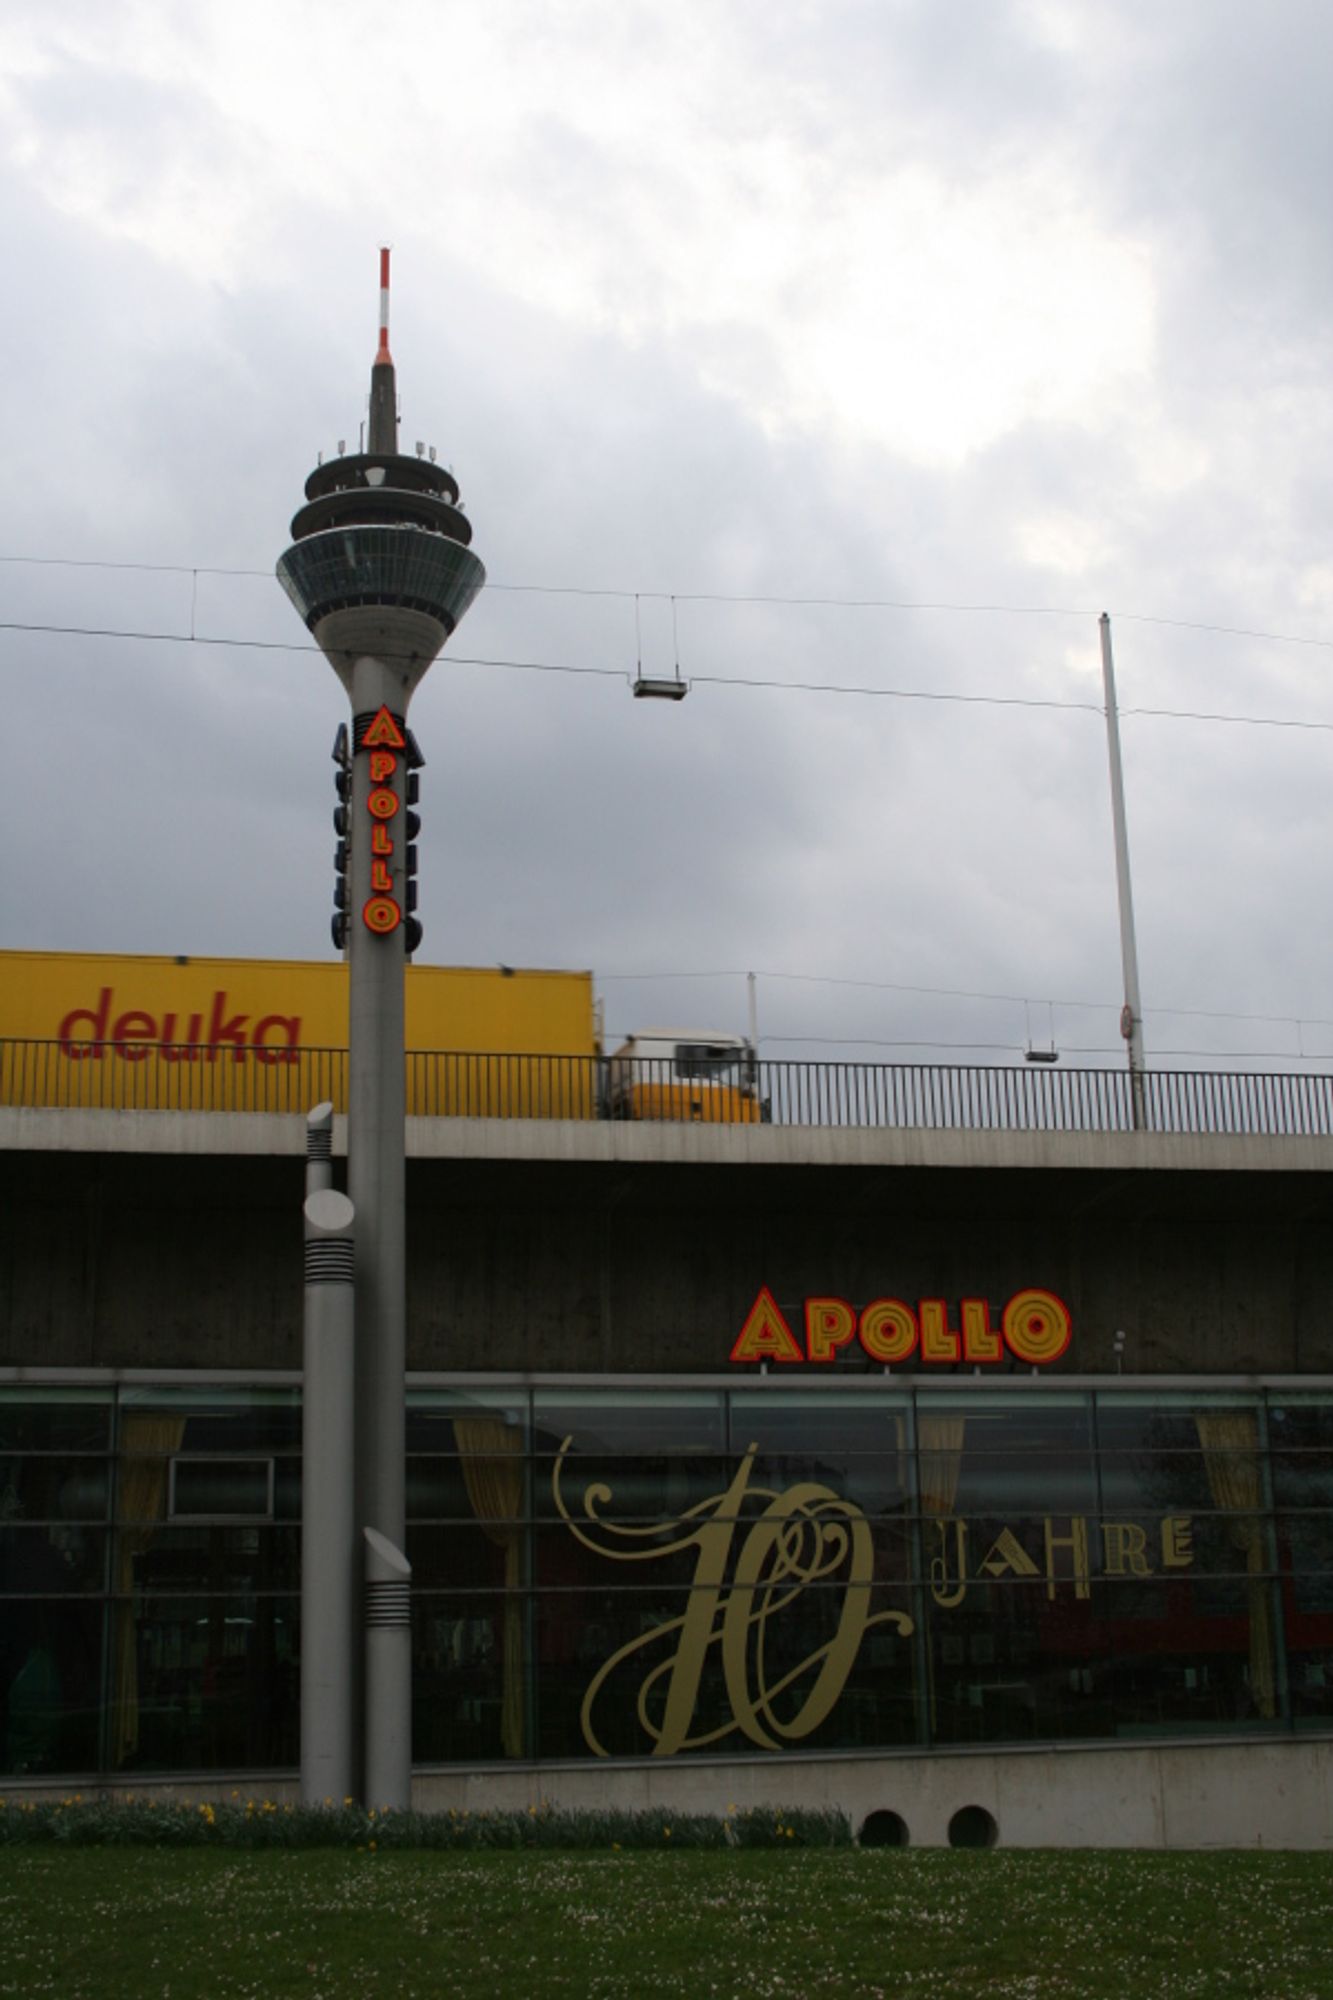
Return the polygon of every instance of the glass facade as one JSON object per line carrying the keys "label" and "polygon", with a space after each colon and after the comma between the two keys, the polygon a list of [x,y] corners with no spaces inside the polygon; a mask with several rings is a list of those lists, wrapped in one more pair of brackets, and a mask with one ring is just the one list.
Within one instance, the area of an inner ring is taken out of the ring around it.
{"label": "glass facade", "polygon": [[[739,1385],[421,1383],[408,1391],[408,1555],[413,1565],[414,1755],[419,1763],[971,1745],[1333,1729],[1333,1382],[1232,1392],[1213,1383],[1164,1387],[1022,1382],[743,1383]],[[0,1385],[0,1763],[9,1775],[290,1769],[299,1755],[300,1391],[288,1385],[24,1383]]]}
{"label": "glass facade", "polygon": [[419,609],[442,620],[450,631],[459,622],[484,583],[485,569],[469,548],[437,532],[410,525],[378,526],[358,525],[314,534],[288,548],[278,564],[277,575],[303,620],[310,626],[332,611],[358,605],[385,603]]}

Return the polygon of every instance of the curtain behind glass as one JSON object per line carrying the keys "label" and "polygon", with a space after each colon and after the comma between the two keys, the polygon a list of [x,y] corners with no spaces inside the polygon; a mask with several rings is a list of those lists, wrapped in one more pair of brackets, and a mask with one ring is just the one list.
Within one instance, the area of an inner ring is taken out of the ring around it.
{"label": "curtain behind glass", "polygon": [[135,1607],[129,1599],[134,1589],[134,1560],[151,1546],[158,1525],[164,1520],[170,1457],[181,1449],[185,1430],[184,1417],[127,1413],[122,1422],[118,1493],[116,1589],[123,1600],[116,1605],[113,1630],[114,1692],[111,1716],[110,1762],[116,1768],[133,1756],[139,1745],[139,1679]]}
{"label": "curtain behind glass", "polygon": [[1266,1574],[1257,1415],[1243,1410],[1197,1414],[1195,1419],[1213,1504],[1230,1516],[1226,1524],[1232,1544],[1244,1555],[1249,1578],[1248,1591],[1251,1687],[1260,1716],[1272,1720],[1276,1711],[1276,1694],[1271,1593]]}
{"label": "curtain behind glass", "polygon": [[524,1473],[522,1429],[491,1417],[455,1417],[453,1425],[469,1502],[487,1538],[504,1552],[504,1587],[501,1740],[505,1756],[520,1757],[523,1753],[523,1658],[522,1605],[520,1595],[524,1527],[522,1522]]}
{"label": "curtain behind glass", "polygon": [[965,1433],[965,1418],[924,1415],[918,1417],[919,1478],[922,1512],[933,1516],[948,1517],[953,1513],[959,1481]]}

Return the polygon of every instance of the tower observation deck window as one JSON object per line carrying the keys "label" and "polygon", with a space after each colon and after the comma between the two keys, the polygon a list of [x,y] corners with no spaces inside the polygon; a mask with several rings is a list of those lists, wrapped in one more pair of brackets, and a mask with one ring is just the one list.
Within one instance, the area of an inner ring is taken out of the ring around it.
{"label": "tower observation deck window", "polygon": [[417,525],[335,528],[298,541],[283,556],[278,571],[281,582],[308,627],[335,610],[364,605],[389,604],[419,610],[438,618],[451,630],[475,598],[485,574],[479,559],[463,545]]}

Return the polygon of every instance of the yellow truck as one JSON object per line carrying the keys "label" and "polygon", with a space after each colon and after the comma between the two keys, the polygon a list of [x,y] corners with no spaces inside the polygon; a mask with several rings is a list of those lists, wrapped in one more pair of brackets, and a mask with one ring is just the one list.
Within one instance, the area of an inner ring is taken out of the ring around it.
{"label": "yellow truck", "polygon": [[[323,1097],[345,1109],[348,978],[347,963],[30,952],[0,952],[0,1104],[128,1109],[304,1110]],[[594,1118],[604,1109],[593,976],[586,972],[409,965],[405,971],[408,1114],[439,1116]]]}
{"label": "yellow truck", "polygon": [[755,1051],[749,1042],[733,1035],[676,1029],[652,1029],[630,1036],[606,1061],[605,1109],[610,1118],[733,1124],[759,1122],[763,1114],[758,1091]]}

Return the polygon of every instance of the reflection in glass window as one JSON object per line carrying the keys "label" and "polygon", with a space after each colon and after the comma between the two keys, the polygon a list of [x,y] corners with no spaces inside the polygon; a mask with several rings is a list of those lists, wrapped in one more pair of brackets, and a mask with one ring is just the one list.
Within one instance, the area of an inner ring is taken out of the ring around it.
{"label": "reflection in glass window", "polygon": [[1106,1734],[1111,1722],[1111,1697],[1106,1673],[1107,1635],[1090,1596],[1067,1584],[1050,1594],[1045,1577],[1007,1576],[970,1580],[963,1594],[943,1607],[928,1596],[929,1729],[934,1740],[945,1743],[1050,1740]]}
{"label": "reflection in glass window", "polygon": [[224,1596],[146,1597],[113,1607],[130,1639],[114,1648],[113,1735],[120,1770],[248,1769],[294,1764],[299,1754],[299,1600],[238,1593]]}
{"label": "reflection in glass window", "polygon": [[643,1454],[660,1457],[705,1452],[721,1456],[725,1450],[725,1407],[722,1392],[673,1390],[606,1390],[547,1388],[534,1391],[534,1449],[540,1454],[554,1454],[570,1436],[573,1450],[615,1457]]}
{"label": "reflection in glass window", "polygon": [[103,1388],[23,1387],[0,1386],[0,1452],[70,1452],[106,1450],[109,1446],[112,1391]]}
{"label": "reflection in glass window", "polygon": [[9,1525],[0,1527],[0,1595],[60,1595],[93,1591],[102,1592],[107,1588],[106,1569],[107,1536],[104,1529],[65,1523],[55,1523],[32,1527]]}
{"label": "reflection in glass window", "polygon": [[783,1486],[802,1479],[824,1483],[871,1515],[902,1513],[909,1507],[912,1489],[910,1399],[904,1394],[792,1391],[778,1393],[740,1392],[730,1397],[730,1432],[734,1456],[756,1444],[758,1471],[769,1486]]}
{"label": "reflection in glass window", "polygon": [[107,1517],[110,1483],[110,1459],[74,1457],[52,1453],[38,1456],[0,1456],[0,1521],[100,1521]]}
{"label": "reflection in glass window", "polygon": [[512,1389],[429,1387],[410,1388],[407,1395],[406,1446],[409,1455],[454,1455],[458,1449],[455,1428],[456,1419],[493,1418],[519,1434],[527,1448],[528,1398],[526,1390]]}
{"label": "reflection in glass window", "polygon": [[178,1423],[180,1442],[174,1449],[203,1454],[299,1453],[301,1445],[300,1391],[294,1388],[248,1388],[210,1384],[201,1386],[127,1387],[121,1390],[121,1451],[144,1448],[133,1444],[137,1427],[154,1419]]}
{"label": "reflection in glass window", "polygon": [[524,1639],[532,1617],[526,1596],[493,1592],[483,1596],[424,1591],[413,1596],[413,1756],[420,1761],[435,1762],[525,1756],[528,1742],[528,1685],[522,1670]]}
{"label": "reflection in glass window", "polygon": [[1199,1588],[1188,1580],[1160,1579],[1128,1587],[1112,1580],[1096,1586],[1095,1597],[1105,1622],[1111,1668],[1115,1734],[1123,1736],[1255,1728],[1273,1720],[1272,1663],[1258,1654],[1243,1583]]}
{"label": "reflection in glass window", "polygon": [[917,1430],[921,1512],[928,1517],[982,1515],[1004,1519],[1023,1514],[1093,1514],[1098,1510],[1089,1397],[1076,1395],[1018,1399],[1011,1392],[997,1391],[986,1395],[948,1397],[923,1393],[918,1399]]}
{"label": "reflection in glass window", "polygon": [[[407,1463],[418,1757],[429,1760],[675,1753],[1061,1740],[1333,1726],[1333,1394],[1027,1386],[1014,1379],[693,1385],[414,1386]],[[299,1406],[291,1390],[130,1384],[111,1400],[11,1395],[0,1454],[0,1733],[11,1772],[259,1768],[295,1761],[300,1553]]]}
{"label": "reflection in glass window", "polygon": [[271,1519],[273,1514],[273,1459],[265,1458],[177,1457],[172,1458],[169,1474],[169,1512],[172,1519],[207,1518]]}
{"label": "reflection in glass window", "polygon": [[15,1597],[5,1602],[0,1620],[0,1769],[15,1777],[93,1771],[98,1767],[101,1714],[101,1669],[104,1609],[102,1603]]}

